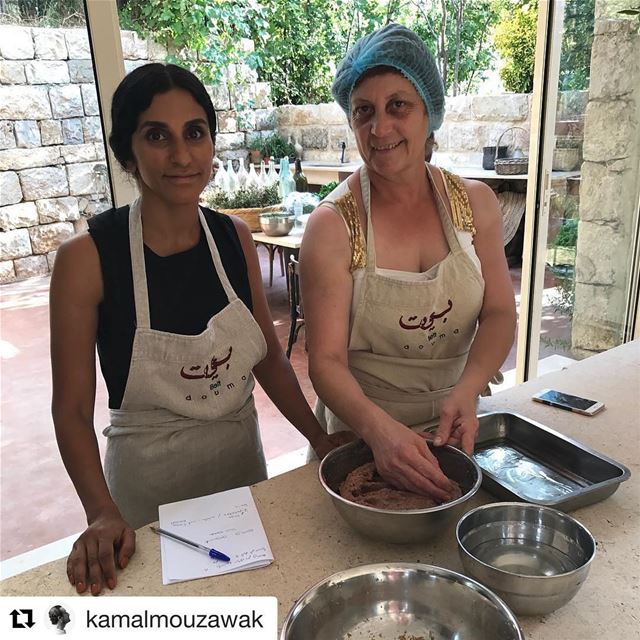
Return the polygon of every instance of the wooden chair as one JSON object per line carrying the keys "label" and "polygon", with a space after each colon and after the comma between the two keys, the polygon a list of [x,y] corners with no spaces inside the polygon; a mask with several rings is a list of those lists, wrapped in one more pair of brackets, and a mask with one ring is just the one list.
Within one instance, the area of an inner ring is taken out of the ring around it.
{"label": "wooden chair", "polygon": [[299,276],[299,262],[291,255],[287,268],[287,277],[289,293],[290,319],[290,327],[287,350],[286,351],[287,358],[289,358],[294,344],[296,341],[300,330],[304,325],[304,312],[300,293]]}

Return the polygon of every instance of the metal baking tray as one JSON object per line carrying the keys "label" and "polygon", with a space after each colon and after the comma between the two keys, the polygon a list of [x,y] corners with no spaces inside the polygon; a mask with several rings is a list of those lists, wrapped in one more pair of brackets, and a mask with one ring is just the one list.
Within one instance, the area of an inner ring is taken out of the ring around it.
{"label": "metal baking tray", "polygon": [[569,511],[603,500],[615,492],[620,484],[630,477],[630,471],[623,465],[543,425],[517,414],[508,412],[494,412],[479,415],[479,428],[474,456],[483,471],[483,488],[502,499],[523,501]]}

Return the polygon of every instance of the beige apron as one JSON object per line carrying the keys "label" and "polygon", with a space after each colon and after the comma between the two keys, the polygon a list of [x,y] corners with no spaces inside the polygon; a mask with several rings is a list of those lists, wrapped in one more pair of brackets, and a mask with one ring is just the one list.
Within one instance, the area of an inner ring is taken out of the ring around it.
{"label": "beige apron", "polygon": [[254,483],[266,479],[266,467],[252,392],[254,387],[252,368],[266,356],[267,348],[262,331],[249,310],[237,296],[228,279],[208,225],[201,210],[199,214],[215,268],[228,299],[228,305],[210,319],[205,330],[199,335],[180,335],[151,329],[140,208],[140,201],[130,205],[129,230],[137,326],[133,344],[131,363],[121,408],[110,412],[111,424],[103,432],[108,438],[105,462],[105,476],[109,489],[125,520],[135,528],[158,519],[158,505],[208,494]]}
{"label": "beige apron", "polygon": [[[364,278],[349,338],[348,359],[349,368],[367,397],[398,421],[413,428],[422,428],[438,419],[440,403],[458,381],[466,364],[469,350],[477,328],[477,319],[483,303],[484,281],[480,273],[460,244],[449,214],[436,188],[428,167],[427,174],[436,197],[436,204],[450,252],[441,262],[430,269],[425,279],[405,281],[377,273],[374,234],[371,218],[370,182],[364,166],[359,174],[367,222],[367,256]],[[329,433],[350,429],[318,399],[315,414]]]}

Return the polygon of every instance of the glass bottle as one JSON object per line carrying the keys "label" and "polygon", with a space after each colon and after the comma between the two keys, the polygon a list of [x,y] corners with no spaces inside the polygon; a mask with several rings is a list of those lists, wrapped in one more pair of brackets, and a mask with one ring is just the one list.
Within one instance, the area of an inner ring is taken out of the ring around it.
{"label": "glass bottle", "polygon": [[216,156],[215,155],[212,161],[212,166],[213,178],[215,181],[215,176],[220,168],[223,167],[223,162]]}
{"label": "glass bottle", "polygon": [[240,158],[239,162],[239,166],[237,174],[239,188],[244,188],[246,185],[248,177],[248,174],[245,167],[244,160]]}
{"label": "glass bottle", "polygon": [[278,192],[281,201],[284,201],[288,194],[295,190],[295,183],[290,172],[289,163],[289,159],[286,157],[281,159],[280,164],[280,168]]}
{"label": "glass bottle", "polygon": [[215,187],[226,193],[229,191],[229,179],[226,171],[222,162],[223,161],[219,161],[218,168],[215,175],[214,182]]}
{"label": "glass bottle", "polygon": [[233,164],[231,159],[228,159],[227,164],[227,172],[229,183],[228,193],[233,193],[237,191],[239,185],[237,176],[233,168]]}
{"label": "glass bottle", "polygon": [[266,170],[265,163],[263,159],[260,164],[260,173],[258,177],[259,181],[260,188],[267,188],[270,184],[270,180]]}
{"label": "glass bottle", "polygon": [[273,159],[270,159],[268,166],[268,174],[269,186],[270,186],[278,182],[278,173],[275,167],[275,163]]}
{"label": "glass bottle", "polygon": [[308,183],[307,179],[302,170],[300,158],[296,158],[295,163],[295,170],[293,175],[293,179],[295,184],[295,190],[299,192],[308,192]]}
{"label": "glass bottle", "polygon": [[252,162],[250,165],[249,170],[246,182],[246,188],[256,188],[260,187],[260,180],[255,170],[255,166]]}

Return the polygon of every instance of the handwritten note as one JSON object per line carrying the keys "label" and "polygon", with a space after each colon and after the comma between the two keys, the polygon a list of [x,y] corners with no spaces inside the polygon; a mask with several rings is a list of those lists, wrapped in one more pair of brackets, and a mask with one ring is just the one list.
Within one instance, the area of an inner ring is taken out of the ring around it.
{"label": "handwritten note", "polygon": [[167,584],[251,569],[265,566],[273,562],[273,556],[249,486],[188,500],[162,505],[158,508],[160,527],[195,542],[222,552],[231,558],[230,563],[212,559],[207,554],[165,537],[161,538],[161,549],[163,584]]}

